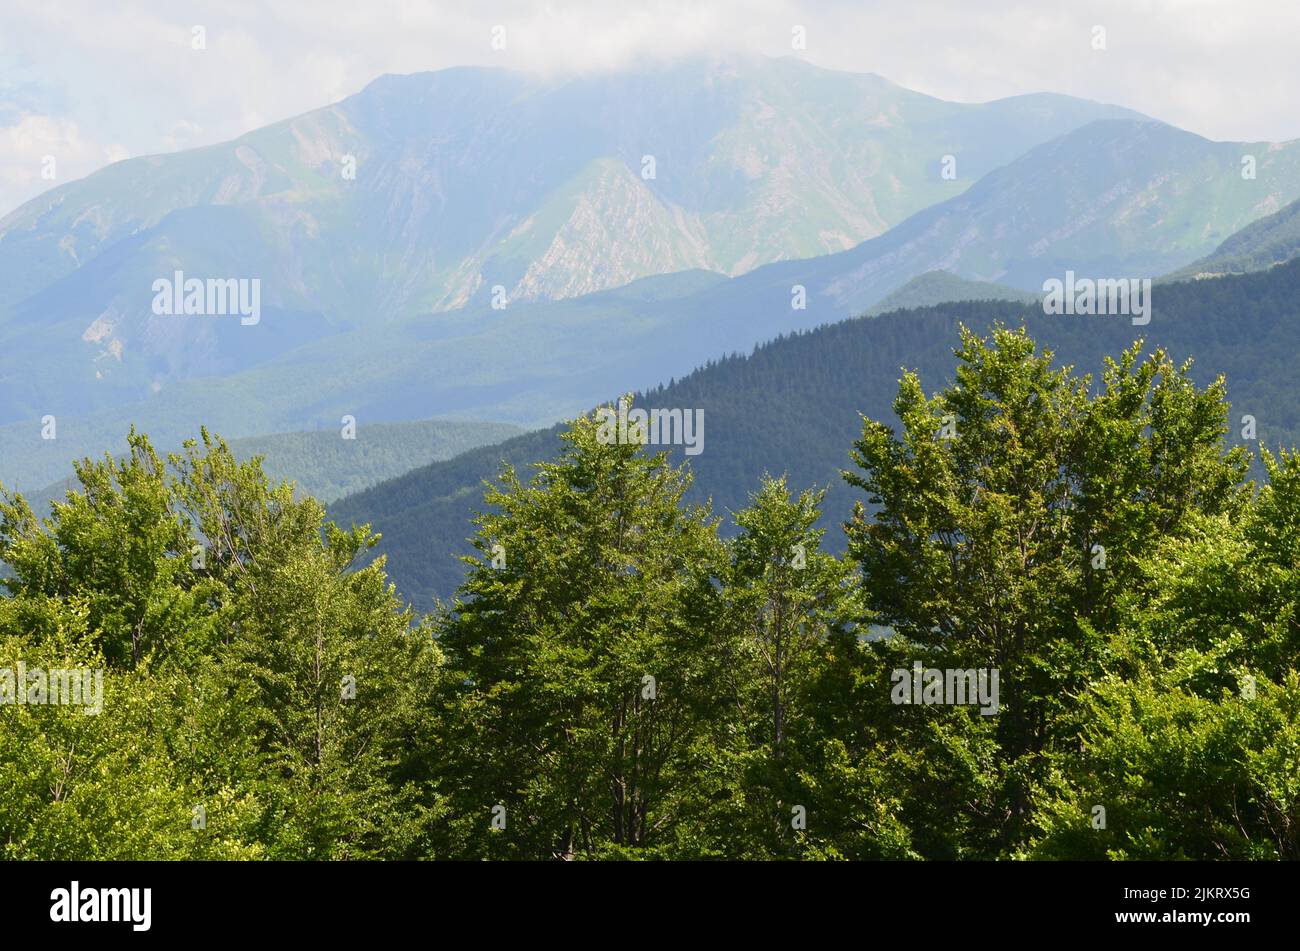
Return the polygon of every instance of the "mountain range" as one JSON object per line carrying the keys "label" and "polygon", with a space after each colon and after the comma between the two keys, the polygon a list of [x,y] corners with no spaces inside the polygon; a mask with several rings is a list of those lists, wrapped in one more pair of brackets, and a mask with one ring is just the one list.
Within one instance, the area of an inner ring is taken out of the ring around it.
{"label": "mountain range", "polygon": [[[205,424],[231,438],[332,429],[348,414],[360,423],[469,419],[540,428],[626,389],[644,390],[772,338],[887,307],[936,302],[970,288],[908,285],[930,271],[1032,294],[1051,275],[1159,276],[1211,255],[1236,232],[1300,199],[1300,147],[1295,143],[1216,143],[1115,107],[1045,93],[977,104],[943,102],[870,75],[832,72],[795,59],[727,57],[585,77],[545,78],[480,67],[382,78],[346,100],[216,146],[122,162],[51,191],[0,219],[0,480],[30,489],[66,476],[69,459],[116,448],[133,423],[170,448]],[[179,271],[192,277],[260,280],[259,321],[155,315],[153,282]],[[58,419],[58,440],[39,439],[45,416]],[[1256,158],[1255,178],[1240,174],[1243,154]]]}
{"label": "mountain range", "polygon": [[[1233,410],[1228,429],[1228,443],[1276,448],[1300,445],[1300,386],[1292,365],[1300,347],[1300,258],[1259,273],[1173,283],[1161,288],[1150,324],[1137,329],[1125,318],[1045,315],[1041,305],[992,300],[955,302],[844,321],[772,340],[749,353],[712,361],[680,380],[636,395],[637,406],[704,410],[704,451],[688,457],[680,447],[663,447],[677,464],[687,463],[695,480],[687,496],[694,502],[711,501],[718,515],[744,507],[763,473],[788,476],[793,487],[819,486],[828,490],[822,523],[830,550],[842,549],[841,525],[857,497],[839,478],[864,415],[897,426],[892,406],[902,370],[917,370],[928,392],[951,382],[960,326],[987,332],[995,323],[1024,328],[1061,363],[1099,376],[1105,360],[1143,339],[1147,352],[1163,346],[1176,362],[1194,358],[1193,375],[1202,386],[1225,374]],[[384,536],[377,553],[388,556],[388,572],[404,595],[426,609],[435,597],[449,598],[462,577],[473,513],[483,510],[482,487],[510,463],[526,479],[534,463],[552,458],[560,449],[560,425],[466,452],[339,500],[328,511],[340,524],[369,523]],[[1242,439],[1244,415],[1254,416],[1255,441]]]}

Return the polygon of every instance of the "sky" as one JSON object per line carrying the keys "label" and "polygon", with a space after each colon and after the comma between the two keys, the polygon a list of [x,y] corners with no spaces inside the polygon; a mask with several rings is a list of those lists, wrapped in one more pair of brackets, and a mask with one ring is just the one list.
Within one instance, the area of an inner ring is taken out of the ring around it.
{"label": "sky", "polygon": [[[121,159],[212,144],[347,97],[383,73],[408,73],[468,64],[495,65],[548,73],[617,69],[639,61],[731,52],[795,55],[826,68],[879,74],[899,84],[941,98],[971,102],[1045,90],[1123,105],[1212,139],[1271,142],[1299,138],[1300,0],[827,0],[579,0],[547,3],[512,0],[230,0],[199,2],[176,0],[0,0],[0,215],[52,187]],[[797,27],[802,27],[803,48],[793,47]]]}

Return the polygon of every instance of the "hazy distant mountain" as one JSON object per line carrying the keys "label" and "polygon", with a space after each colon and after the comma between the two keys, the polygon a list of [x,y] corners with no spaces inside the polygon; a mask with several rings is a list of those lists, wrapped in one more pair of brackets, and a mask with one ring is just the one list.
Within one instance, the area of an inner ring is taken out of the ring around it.
{"label": "hazy distant mountain", "polygon": [[1248,225],[1229,237],[1211,254],[1175,271],[1169,278],[1208,277],[1263,270],[1300,256],[1300,201],[1296,201],[1268,216]]}
{"label": "hazy distant mountain", "polygon": [[361,427],[387,421],[441,417],[507,422],[530,428],[552,422],[574,406],[582,406],[638,366],[647,386],[659,382],[661,368],[680,364],[686,373],[715,348],[699,351],[687,336],[675,342],[666,323],[678,298],[726,279],[709,272],[696,271],[643,279],[628,286],[575,299],[514,305],[500,313],[481,303],[431,319],[415,318],[386,327],[382,334],[368,328],[327,336],[243,373],[179,382],[149,400],[111,407],[83,416],[57,414],[57,440],[42,440],[40,397],[57,394],[58,376],[46,379],[25,420],[0,426],[0,481],[31,490],[67,475],[71,459],[117,447],[132,424],[149,433],[160,445],[175,445],[204,425],[224,436],[322,430],[337,432],[342,416],[354,416]]}
{"label": "hazy distant mountain", "polygon": [[[1068,133],[991,172],[964,193],[918,213],[885,234],[837,254],[767,265],[732,279],[701,269],[645,279],[625,287],[558,301],[517,302],[500,311],[478,297],[462,310],[331,330],[299,344],[286,337],[312,320],[310,315],[269,319],[254,327],[225,322],[224,336],[259,343],[259,364],[242,371],[173,382],[156,395],[84,414],[69,368],[49,366],[54,348],[43,331],[11,336],[0,402],[20,421],[0,426],[0,477],[28,486],[45,484],[66,472],[66,458],[112,445],[133,422],[167,440],[182,438],[203,422],[232,436],[333,426],[342,413],[367,421],[454,416],[506,421],[531,428],[548,424],[620,389],[643,389],[690,372],[708,359],[750,348],[779,334],[862,314],[916,276],[941,268],[967,280],[1000,282],[1033,293],[1051,276],[1141,277],[1158,275],[1205,254],[1249,221],[1300,197],[1300,150],[1295,142],[1270,148],[1214,143],[1163,124],[1140,120],[1103,120]],[[62,413],[59,444],[32,445],[43,413]],[[1248,147],[1262,156],[1257,180],[1243,181],[1238,173],[1240,152]],[[160,328],[181,333],[194,321],[175,321]],[[806,310],[794,308],[797,287],[806,298]]]}
{"label": "hazy distant mountain", "polygon": [[[300,492],[326,502],[354,493],[422,466],[521,434],[520,428],[508,424],[449,420],[430,420],[414,422],[373,424],[357,427],[354,439],[342,439],[340,430],[286,433],[227,441],[237,458],[263,457],[263,470],[274,480],[293,480]],[[75,478],[71,475],[43,488],[23,493],[36,512],[43,513],[49,501],[62,499],[69,488],[75,487]],[[156,445],[160,452],[180,448]]]}
{"label": "hazy distant mountain", "polygon": [[[964,189],[1029,148],[1097,118],[1133,114],[1123,109],[1052,95],[1024,96],[981,105],[949,103],[903,89],[875,75],[831,72],[794,59],[728,58],[576,78],[545,79],[500,69],[460,68],[408,76],[384,76],[344,101],[212,147],[126,161],[51,191],[0,219],[0,408],[0,423],[27,415],[32,408],[14,403],[37,387],[46,413],[122,403],[186,379],[237,372],[327,335],[485,300],[498,284],[512,301],[579,296],[651,275],[695,268],[737,275],[765,263],[843,250]],[[261,279],[261,323],[156,317],[151,282],[179,271],[188,277]],[[944,155],[956,157],[954,181],[940,174]],[[41,376],[58,368],[59,386],[39,389]]]}
{"label": "hazy distant mountain", "polygon": [[898,310],[932,306],[942,303],[964,301],[1001,300],[1025,303],[1037,303],[1039,296],[1010,286],[984,281],[969,280],[942,270],[932,270],[917,276],[868,309],[865,314],[873,316]]}
{"label": "hazy distant mountain", "polygon": [[[1155,277],[1205,254],[1242,227],[1300,197],[1300,141],[1273,146],[1213,142],[1162,123],[1108,119],[1091,124],[1045,144],[984,177],[963,195],[922,211],[890,231],[851,250],[807,261],[779,263],[740,280],[764,278],[775,289],[796,282],[807,286],[811,313],[837,317],[862,312],[908,279],[929,270],[942,269],[967,279],[1000,282],[1032,292],[1039,292],[1045,279],[1073,270],[1081,277]],[[1258,179],[1241,179],[1239,157],[1248,150],[1262,155]]]}
{"label": "hazy distant mountain", "polygon": [[[168,445],[205,424],[231,437],[335,427],[344,413],[368,423],[453,416],[540,427],[620,387],[646,388],[781,333],[858,315],[928,270],[1035,291],[1051,275],[1138,276],[1165,272],[1206,254],[1234,231],[1300,197],[1300,148],[1216,143],[1143,119],[1093,119],[1130,112],[1056,96],[1028,96],[982,105],[951,104],[909,92],[871,75],[833,73],[791,59],[706,61],[582,79],[546,80],[498,70],[466,69],[382,79],[341,103],[215,147],[121,163],[37,199],[0,221],[0,479],[31,489],[63,476],[72,457],[104,452],[134,423]],[[152,283],[179,270],[188,277],[260,278],[260,320],[154,316]],[[1258,179],[1242,181],[1238,158],[1247,150],[1258,156]],[[58,441],[38,440],[45,415],[58,417]],[[493,309],[489,288],[508,288],[508,308]],[[955,156],[957,180],[942,178],[944,155]],[[806,290],[806,310],[792,308],[796,284]],[[340,174],[349,155],[357,160],[354,180]]]}

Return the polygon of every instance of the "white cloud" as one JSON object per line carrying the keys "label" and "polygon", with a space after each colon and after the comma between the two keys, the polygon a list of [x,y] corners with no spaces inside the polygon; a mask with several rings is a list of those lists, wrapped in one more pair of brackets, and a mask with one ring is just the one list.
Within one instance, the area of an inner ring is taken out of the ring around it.
{"label": "white cloud", "polygon": [[125,147],[115,144],[101,145],[86,139],[76,122],[69,119],[36,115],[24,115],[14,124],[0,128],[0,194],[17,197],[9,203],[11,207],[52,187],[83,176],[105,165],[130,156]]}
{"label": "white cloud", "polygon": [[168,132],[159,139],[162,149],[156,150],[171,152],[205,144],[202,126],[184,119],[179,119],[173,122]]}
{"label": "white cloud", "polygon": [[[457,0],[200,0],[182,5],[166,0],[133,0],[111,5],[93,0],[69,0],[8,10],[0,48],[0,68],[12,63],[63,107],[45,114],[64,149],[102,164],[111,149],[142,154],[220,141],[352,94],[379,75],[476,64],[544,71],[614,68],[641,57],[747,50],[787,56],[793,24],[807,27],[806,59],[829,68],[875,72],[911,88],[945,98],[976,101],[1035,91],[1055,91],[1119,103],[1215,139],[1274,140],[1300,137],[1300,113],[1292,104],[1300,73],[1293,40],[1300,32],[1300,4],[1287,0],[1097,0],[1085,4],[1031,0],[808,0],[687,0],[539,2],[500,0],[469,5]],[[0,157],[0,213],[29,196],[30,150]],[[25,108],[21,122],[0,132],[2,143],[38,133],[17,128],[37,112]],[[1107,50],[1090,48],[1092,25],[1106,26]],[[491,49],[492,26],[506,26],[507,49]],[[192,26],[206,27],[207,49],[191,49]]]}

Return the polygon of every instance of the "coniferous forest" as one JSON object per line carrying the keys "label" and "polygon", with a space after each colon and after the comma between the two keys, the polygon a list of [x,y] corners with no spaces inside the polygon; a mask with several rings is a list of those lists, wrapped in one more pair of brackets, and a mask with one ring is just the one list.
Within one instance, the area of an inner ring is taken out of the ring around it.
{"label": "coniferous forest", "polygon": [[[1160,284],[1154,295],[1156,313],[1148,327],[1133,327],[1127,320],[1047,317],[1040,307],[1009,301],[956,301],[831,324],[769,341],[750,352],[709,361],[693,373],[634,395],[637,406],[702,408],[706,421],[703,453],[688,457],[681,446],[666,446],[677,464],[689,464],[694,480],[684,497],[690,502],[711,503],[720,516],[743,508],[765,473],[787,476],[796,486],[826,490],[821,522],[827,550],[842,554],[847,542],[839,527],[859,495],[840,476],[863,416],[892,421],[900,368],[915,370],[931,390],[955,379],[954,345],[963,326],[989,334],[996,325],[1022,326],[1061,363],[1099,379],[1106,360],[1141,339],[1150,351],[1162,347],[1177,364],[1191,359],[1190,375],[1203,387],[1224,375],[1230,411],[1225,446],[1252,450],[1251,478],[1265,477],[1257,448],[1282,449],[1300,445],[1300,398],[1293,357],[1300,352],[1300,259],[1263,272]],[[482,482],[493,478],[504,459],[522,469],[560,454],[564,425],[517,436],[426,465],[328,504],[328,516],[343,525],[371,523],[384,535],[375,553],[384,554],[399,594],[427,612],[437,596],[448,600],[465,576],[460,557],[474,551],[466,541],[468,522],[481,506]],[[727,538],[735,532],[734,520],[725,517],[720,532]]]}
{"label": "coniferous forest", "polygon": [[104,669],[100,714],[65,705],[0,704],[0,845],[6,858],[431,859],[665,858],[800,859],[1291,859],[1300,857],[1300,457],[1288,450],[1251,455],[1233,439],[1224,379],[1198,384],[1187,365],[1139,342],[1111,354],[1094,376],[1063,365],[1021,329],[999,326],[953,338],[958,369],[944,387],[905,372],[887,419],[866,418],[842,458],[849,505],[824,512],[826,491],[766,477],[742,507],[723,512],[689,499],[690,469],[650,446],[603,440],[594,414],[570,423],[559,455],[530,467],[504,467],[483,491],[464,580],[452,597],[417,615],[394,591],[369,527],[336,527],[316,500],[268,477],[207,431],[166,457],[133,431],[127,456],[83,460],[71,491],[43,518],[15,491],[0,497],[0,559],[12,569],[0,607],[0,667]]}

